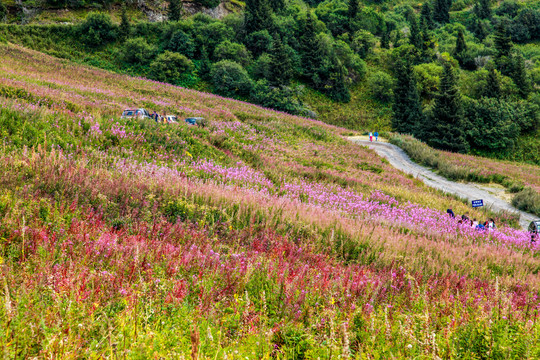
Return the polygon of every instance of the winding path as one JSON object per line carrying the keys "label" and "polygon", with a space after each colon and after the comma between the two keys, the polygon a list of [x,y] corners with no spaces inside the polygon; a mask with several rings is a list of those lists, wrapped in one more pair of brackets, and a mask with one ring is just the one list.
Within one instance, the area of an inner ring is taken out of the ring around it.
{"label": "winding path", "polygon": [[360,145],[366,146],[374,150],[381,156],[387,159],[392,166],[404,172],[412,175],[420,179],[427,185],[445,192],[457,195],[470,201],[478,199],[483,199],[485,207],[495,211],[508,211],[520,213],[520,223],[522,227],[526,229],[532,220],[537,219],[534,215],[526,212],[520,211],[504,200],[493,195],[489,192],[467,183],[456,183],[436,174],[427,168],[414,163],[402,149],[392,144],[381,142],[373,142],[349,136],[349,140]]}

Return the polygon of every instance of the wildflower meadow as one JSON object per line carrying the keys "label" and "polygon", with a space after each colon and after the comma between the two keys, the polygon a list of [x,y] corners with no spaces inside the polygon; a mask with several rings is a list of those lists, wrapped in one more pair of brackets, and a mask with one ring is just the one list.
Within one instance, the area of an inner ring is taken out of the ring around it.
{"label": "wildflower meadow", "polygon": [[[220,359],[389,359],[394,358],[473,359],[540,358],[540,245],[518,226],[514,215],[473,209],[464,201],[429,188],[411,176],[400,173],[372,151],[344,140],[345,129],[209,94],[74,64],[6,43],[0,46],[0,277],[0,351],[3,358]],[[121,112],[130,106],[184,117],[201,116],[208,120],[206,127],[157,123],[151,120],[120,119]],[[498,228],[482,232],[448,217],[446,209],[481,220],[494,218]],[[535,182],[539,174],[529,174],[526,181]]]}

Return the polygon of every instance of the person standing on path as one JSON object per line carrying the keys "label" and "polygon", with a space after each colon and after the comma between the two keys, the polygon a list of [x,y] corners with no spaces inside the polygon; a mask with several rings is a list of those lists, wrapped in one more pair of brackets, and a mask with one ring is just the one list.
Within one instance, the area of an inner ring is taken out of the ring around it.
{"label": "person standing on path", "polygon": [[375,138],[375,141],[378,141],[378,138],[379,134],[376,130],[374,134]]}
{"label": "person standing on path", "polygon": [[373,136],[372,132],[369,132],[369,141],[372,142],[373,140]]}

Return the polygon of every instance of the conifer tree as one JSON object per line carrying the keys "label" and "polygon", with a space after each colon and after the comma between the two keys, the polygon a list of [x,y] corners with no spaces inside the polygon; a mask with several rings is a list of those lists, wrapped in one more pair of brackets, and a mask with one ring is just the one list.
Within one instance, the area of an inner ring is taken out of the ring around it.
{"label": "conifer tree", "polygon": [[518,89],[521,97],[526,98],[529,94],[531,90],[531,84],[525,67],[524,58],[520,52],[512,57],[512,68],[510,76],[514,82]]}
{"label": "conifer tree", "polygon": [[203,46],[201,50],[201,59],[199,68],[198,73],[201,79],[208,80],[212,69],[212,65],[209,58],[208,53],[205,46]]}
{"label": "conifer tree", "polygon": [[280,13],[284,8],[285,10],[285,1],[283,0],[270,0],[269,3],[270,7],[274,13]]}
{"label": "conifer tree", "polygon": [[448,23],[450,18],[449,13],[451,5],[451,0],[435,0],[433,10],[433,19],[441,24]]}
{"label": "conifer tree", "polygon": [[429,30],[430,30],[434,29],[434,25],[433,12],[430,1],[426,1],[422,6],[421,10],[420,21],[421,23],[425,23],[425,24]]}
{"label": "conifer tree", "polygon": [[509,76],[511,75],[513,66],[512,61],[510,57],[513,46],[509,35],[507,34],[505,22],[500,21],[495,28],[494,39],[493,39],[496,52],[495,58],[495,62],[499,71],[504,75]]}
{"label": "conifer tree", "polygon": [[388,26],[384,26],[383,33],[382,31],[381,38],[381,48],[388,49],[389,49],[390,45],[390,32],[387,27]]}
{"label": "conifer tree", "polygon": [[474,12],[478,18],[483,19],[487,19],[491,18],[491,15],[490,0],[480,0],[475,4],[474,8]]}
{"label": "conifer tree", "polygon": [[414,46],[416,49],[421,50],[422,48],[422,35],[421,35],[416,15],[413,13],[409,19],[410,27],[410,31],[409,40],[410,44]]}
{"label": "conifer tree", "polygon": [[483,21],[479,19],[475,14],[473,18],[471,26],[471,30],[477,39],[481,40],[481,41],[485,39],[486,38],[488,34],[488,30],[486,24],[486,20]]}
{"label": "conifer tree", "polygon": [[458,33],[456,39],[456,45],[454,50],[454,54],[460,54],[467,50],[467,45],[464,37],[464,33],[462,29],[460,29],[462,28],[458,29]]}
{"label": "conifer tree", "polygon": [[270,68],[270,76],[269,83],[274,86],[279,86],[283,85],[288,86],[293,77],[293,64],[285,46],[282,41],[280,37],[276,34],[273,41],[270,57],[271,57]]}
{"label": "conifer tree", "polygon": [[121,22],[119,27],[119,31],[121,38],[125,40],[126,39],[130,36],[131,30],[131,26],[127,13],[126,5],[124,4],[122,5],[121,16]]}
{"label": "conifer tree", "polygon": [[400,30],[398,29],[394,32],[393,47],[395,48],[399,47],[399,43],[402,37],[402,34]]}
{"label": "conifer tree", "polygon": [[490,63],[486,67],[488,73],[486,81],[486,85],[482,94],[484,97],[500,99],[502,94],[501,88],[500,79],[496,71],[494,66]]}
{"label": "conifer tree", "polygon": [[244,27],[247,34],[250,34],[262,30],[267,30],[271,31],[273,27],[272,14],[272,9],[268,0],[247,0],[245,8],[245,20]]}
{"label": "conifer tree", "polygon": [[426,124],[426,130],[424,137],[428,144],[440,149],[458,152],[464,152],[468,151],[468,144],[465,137],[464,114],[461,96],[457,84],[456,74],[450,62],[445,61],[443,67],[443,72],[441,76],[438,94],[436,96],[432,114]]}
{"label": "conifer tree", "polygon": [[358,12],[358,0],[349,0],[348,5],[348,29],[351,34],[356,30],[357,30],[355,26],[355,20],[357,16]]}
{"label": "conifer tree", "polygon": [[500,21],[497,25],[495,29],[494,38],[494,45],[497,52],[496,57],[498,58],[505,57],[509,56],[512,49],[512,43],[510,37],[507,33],[506,26],[504,22]]}
{"label": "conifer tree", "polygon": [[456,39],[456,44],[453,53],[454,57],[457,59],[461,66],[462,65],[463,65],[464,54],[467,49],[467,45],[464,37],[464,33],[462,29],[460,28],[459,27],[458,32]]}
{"label": "conifer tree", "polygon": [[399,60],[394,70],[397,81],[394,91],[394,98],[392,124],[394,130],[398,132],[403,133],[418,135],[420,130],[420,126],[423,122],[423,116],[420,99],[417,88],[417,84],[412,67],[412,61],[408,55],[407,58]]}
{"label": "conifer tree", "polygon": [[346,70],[337,57],[335,53],[323,61],[320,68],[315,76],[315,84],[321,91],[325,92],[328,96],[334,100],[342,102],[350,102],[350,93],[346,85]]}
{"label": "conifer tree", "polygon": [[429,27],[425,20],[423,19],[420,27],[421,35],[421,47],[420,51],[421,57],[422,62],[430,62],[433,60],[435,53],[435,43],[433,39],[431,30],[429,30]]}
{"label": "conifer tree", "polygon": [[7,13],[7,9],[4,3],[3,4],[3,0],[0,0],[0,22],[4,22],[7,17],[8,11]]}
{"label": "conifer tree", "polygon": [[303,75],[306,77],[312,77],[320,67],[322,62],[322,55],[319,51],[319,45],[317,39],[317,35],[315,27],[315,21],[311,12],[312,11],[308,11],[307,16],[302,27],[302,33],[299,39],[302,57]]}
{"label": "conifer tree", "polygon": [[182,9],[182,5],[181,0],[171,0],[169,1],[168,10],[168,20],[171,21],[179,21],[181,18]]}

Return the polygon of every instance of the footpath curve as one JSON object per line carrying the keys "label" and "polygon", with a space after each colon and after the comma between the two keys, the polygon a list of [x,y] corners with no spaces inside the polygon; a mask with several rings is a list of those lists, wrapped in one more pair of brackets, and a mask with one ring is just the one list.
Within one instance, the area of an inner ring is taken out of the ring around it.
{"label": "footpath curve", "polygon": [[354,143],[373,149],[378,155],[387,159],[392,166],[404,172],[412,175],[420,179],[427,185],[445,192],[457,195],[470,201],[478,199],[483,199],[485,207],[495,211],[507,211],[519,213],[520,217],[520,225],[526,230],[531,221],[537,219],[534,215],[517,209],[504,200],[497,197],[486,191],[466,183],[456,183],[436,174],[427,168],[413,162],[403,150],[395,145],[383,142],[373,142],[352,137],[347,138]]}

